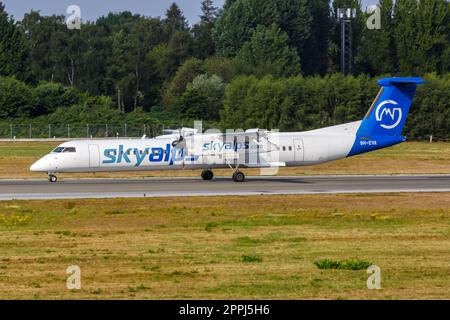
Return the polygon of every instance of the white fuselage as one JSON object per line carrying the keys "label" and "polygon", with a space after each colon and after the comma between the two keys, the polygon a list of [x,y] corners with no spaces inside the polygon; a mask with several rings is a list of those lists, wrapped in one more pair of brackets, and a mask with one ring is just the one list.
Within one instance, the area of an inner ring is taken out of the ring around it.
{"label": "white fuselage", "polygon": [[193,169],[209,169],[235,166],[256,168],[286,166],[299,166],[312,165],[344,158],[348,156],[356,138],[356,133],[362,121],[350,123],[311,131],[302,132],[280,133],[268,132],[261,138],[250,135],[245,138],[226,140],[216,133],[194,134],[190,135],[182,145],[173,147],[173,142],[180,138],[175,134],[166,135],[150,139],[127,139],[83,140],[66,142],[31,166],[32,171],[51,173],[82,172],[146,171],[156,170]]}
{"label": "white fuselage", "polygon": [[203,180],[211,180],[213,176],[210,169],[217,168],[230,167],[234,170],[233,181],[244,182],[245,176],[238,168],[276,168],[286,166],[301,166],[318,164],[369,152],[404,142],[406,138],[401,135],[417,86],[424,83],[422,78],[386,78],[378,81],[381,89],[363,120],[325,128],[303,132],[281,133],[256,129],[252,129],[245,131],[220,133],[211,131],[203,133],[201,129],[188,129],[170,130],[171,134],[157,137],[153,139],[116,139],[72,141],[63,144],[31,166],[31,171],[48,172],[50,182],[56,182],[57,177],[53,174],[67,172],[100,172],[186,169],[205,169],[202,173]]}

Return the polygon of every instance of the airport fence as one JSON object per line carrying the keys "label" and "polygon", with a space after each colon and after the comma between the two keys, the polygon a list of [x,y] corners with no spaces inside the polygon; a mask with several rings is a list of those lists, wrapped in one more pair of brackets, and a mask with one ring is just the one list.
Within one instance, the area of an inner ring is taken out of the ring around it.
{"label": "airport fence", "polygon": [[[171,124],[170,126],[166,125],[145,124],[130,124],[124,123],[122,124],[87,124],[83,125],[63,124],[0,124],[0,139],[70,139],[85,138],[89,139],[94,138],[110,138],[114,137],[121,138],[133,138],[145,136],[150,137],[154,137],[164,133],[164,129],[170,128],[174,129],[183,127],[183,124],[177,125]],[[450,142],[450,138],[431,135],[416,140],[427,141],[429,137],[429,142]]]}
{"label": "airport fence", "polygon": [[145,135],[149,137],[153,137],[163,133],[164,129],[164,125],[158,126],[146,124],[132,125],[125,124],[97,124],[93,125],[89,124],[83,125],[61,124],[18,124],[0,125],[0,139],[53,139],[92,138],[98,138],[119,137],[123,138],[130,137],[141,137]]}

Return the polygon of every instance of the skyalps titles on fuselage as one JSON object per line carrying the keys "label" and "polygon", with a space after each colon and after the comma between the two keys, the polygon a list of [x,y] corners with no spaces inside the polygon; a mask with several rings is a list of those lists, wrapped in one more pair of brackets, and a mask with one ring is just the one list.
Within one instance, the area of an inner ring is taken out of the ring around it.
{"label": "skyalps titles on fuselage", "polygon": [[204,169],[201,175],[204,180],[213,180],[213,168],[230,168],[233,172],[233,181],[242,182],[246,179],[241,168],[276,168],[286,166],[300,166],[313,165],[340,159],[388,147],[405,141],[402,132],[417,86],[425,82],[420,78],[388,78],[379,80],[380,91],[363,120],[305,132],[292,132],[284,133],[255,129],[244,131],[222,133],[218,132],[204,132],[194,129],[183,128],[152,139],[112,139],[71,141],[62,144],[31,166],[30,170],[47,173],[51,182],[56,182],[58,173],[133,171],[192,169]]}

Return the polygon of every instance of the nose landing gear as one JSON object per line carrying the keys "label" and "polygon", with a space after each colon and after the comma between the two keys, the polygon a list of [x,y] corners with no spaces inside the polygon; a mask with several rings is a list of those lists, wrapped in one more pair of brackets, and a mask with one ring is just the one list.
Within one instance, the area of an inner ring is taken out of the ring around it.
{"label": "nose landing gear", "polygon": [[56,183],[58,180],[57,176],[53,175],[54,174],[49,174],[48,178],[49,182],[54,183]]}

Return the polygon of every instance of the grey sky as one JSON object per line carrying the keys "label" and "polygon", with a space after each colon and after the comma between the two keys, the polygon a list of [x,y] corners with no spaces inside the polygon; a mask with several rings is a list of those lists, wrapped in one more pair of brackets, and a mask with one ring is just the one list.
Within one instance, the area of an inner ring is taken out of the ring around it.
{"label": "grey sky", "polygon": [[[32,9],[36,10],[40,10],[42,15],[61,14],[65,14],[67,6],[75,4],[81,7],[83,20],[94,20],[100,16],[105,15],[109,12],[131,11],[132,12],[155,17],[164,15],[171,2],[175,1],[180,7],[191,24],[196,23],[199,19],[198,17],[201,11],[200,6],[201,0],[0,0],[5,4],[7,12],[15,17],[16,20],[21,20],[24,14],[28,12]],[[377,3],[377,0],[363,0],[363,9],[366,5]],[[215,5],[220,8],[223,4],[224,0],[214,0]]]}

